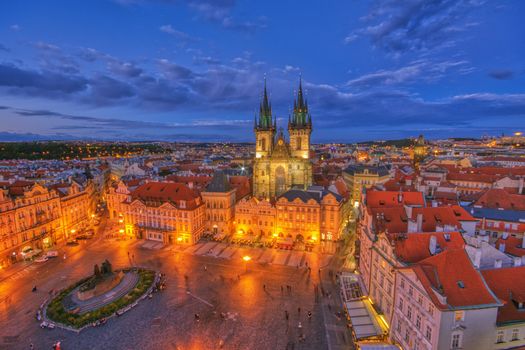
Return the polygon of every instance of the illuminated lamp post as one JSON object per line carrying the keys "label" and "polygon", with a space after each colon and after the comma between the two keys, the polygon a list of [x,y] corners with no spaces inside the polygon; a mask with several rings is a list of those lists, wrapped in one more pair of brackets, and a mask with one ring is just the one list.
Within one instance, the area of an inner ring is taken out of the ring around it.
{"label": "illuminated lamp post", "polygon": [[243,259],[245,263],[245,274],[247,271],[247,264],[251,259],[251,257],[246,255],[246,256],[243,257]]}

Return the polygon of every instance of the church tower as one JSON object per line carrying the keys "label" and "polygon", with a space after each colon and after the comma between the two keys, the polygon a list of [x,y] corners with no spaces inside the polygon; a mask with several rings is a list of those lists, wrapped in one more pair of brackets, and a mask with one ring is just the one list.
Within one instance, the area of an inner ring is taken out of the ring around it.
{"label": "church tower", "polygon": [[266,84],[266,79],[264,85],[263,98],[260,104],[259,114],[259,118],[256,117],[254,123],[254,129],[256,137],[256,158],[268,157],[271,153],[273,149],[276,129],[276,119],[272,119],[272,112],[271,105],[268,98]]}
{"label": "church tower", "polygon": [[413,148],[413,162],[416,169],[419,169],[420,163],[424,160],[427,155],[427,149],[423,135],[419,135],[419,136],[416,141]]}
{"label": "church tower", "polygon": [[294,102],[293,114],[289,120],[288,127],[290,142],[290,149],[293,157],[305,159],[310,159],[310,137],[312,130],[311,116],[309,113],[307,101],[304,99],[302,87],[302,79],[300,79],[298,92],[297,94],[297,98]]}

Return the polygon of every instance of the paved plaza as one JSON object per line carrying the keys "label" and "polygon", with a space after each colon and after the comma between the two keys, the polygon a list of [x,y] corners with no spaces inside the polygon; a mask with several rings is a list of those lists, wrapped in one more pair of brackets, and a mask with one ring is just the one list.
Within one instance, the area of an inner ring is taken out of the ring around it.
{"label": "paved plaza", "polygon": [[[125,241],[107,240],[100,236],[77,247],[66,247],[60,252],[68,258],[58,258],[39,265],[34,264],[0,272],[0,349],[28,349],[32,342],[36,349],[50,349],[54,341],[61,340],[63,349],[279,349],[348,349],[351,342],[344,321],[336,315],[340,310],[337,287],[329,277],[328,269],[333,262],[332,255],[269,249],[242,248],[215,242],[206,242],[181,250],[172,247],[142,248],[143,241]],[[121,317],[110,319],[106,325],[88,329],[78,334],[58,329],[50,330],[40,329],[34,315],[38,307],[48,296],[49,290],[58,290],[83,277],[92,273],[94,264],[108,258],[116,269],[134,264],[167,273],[167,289],[155,295]],[[331,292],[332,298],[316,295],[314,286],[321,286],[326,293]],[[241,258],[247,254],[253,259],[246,263]],[[36,293],[30,292],[34,284],[39,288]],[[311,311],[311,320],[306,314]]]}

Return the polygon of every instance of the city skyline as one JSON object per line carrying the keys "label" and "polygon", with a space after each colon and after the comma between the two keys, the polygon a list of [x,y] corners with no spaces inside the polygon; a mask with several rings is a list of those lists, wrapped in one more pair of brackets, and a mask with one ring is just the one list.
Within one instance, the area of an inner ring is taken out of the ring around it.
{"label": "city skyline", "polygon": [[107,0],[74,5],[64,1],[42,4],[31,0],[4,4],[0,16],[0,140],[69,139],[253,142],[253,119],[260,102],[265,76],[277,125],[286,127],[300,75],[316,127],[311,142],[345,142],[412,137],[422,133],[428,138],[436,138],[509,134],[522,128],[525,117],[524,67],[520,15],[525,9],[522,2],[434,1],[310,4],[268,2],[253,4],[231,0],[213,1],[175,1]]}

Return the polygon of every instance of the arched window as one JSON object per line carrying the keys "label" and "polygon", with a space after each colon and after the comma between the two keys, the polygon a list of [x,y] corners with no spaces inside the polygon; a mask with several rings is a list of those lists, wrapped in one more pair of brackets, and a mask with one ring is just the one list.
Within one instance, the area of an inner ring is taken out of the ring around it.
{"label": "arched window", "polygon": [[301,137],[297,137],[296,142],[296,150],[300,150],[301,148]]}
{"label": "arched window", "polygon": [[266,151],[266,139],[264,138],[262,139],[261,140],[261,149],[262,151]]}

